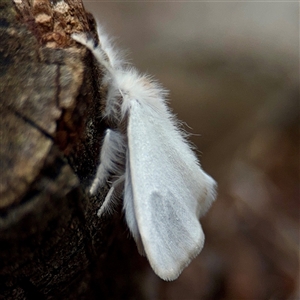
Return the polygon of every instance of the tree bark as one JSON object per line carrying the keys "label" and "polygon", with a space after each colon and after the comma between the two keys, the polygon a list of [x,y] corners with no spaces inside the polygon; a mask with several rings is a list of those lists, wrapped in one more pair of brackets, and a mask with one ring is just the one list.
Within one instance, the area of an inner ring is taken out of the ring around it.
{"label": "tree bark", "polygon": [[74,42],[70,37],[71,32],[86,31],[95,32],[95,23],[91,15],[86,13],[81,2],[77,0],[52,1],[48,0],[1,0],[0,9],[0,51],[1,71],[0,96],[1,100],[0,121],[1,145],[0,154],[1,170],[0,193],[0,299],[124,299],[132,296],[141,298],[139,289],[133,280],[133,271],[136,267],[136,250],[132,242],[127,238],[119,210],[115,215],[100,219],[95,215],[108,189],[100,192],[96,197],[89,197],[87,190],[97,167],[102,136],[105,127],[99,115],[101,96],[99,90],[101,71],[88,51]]}

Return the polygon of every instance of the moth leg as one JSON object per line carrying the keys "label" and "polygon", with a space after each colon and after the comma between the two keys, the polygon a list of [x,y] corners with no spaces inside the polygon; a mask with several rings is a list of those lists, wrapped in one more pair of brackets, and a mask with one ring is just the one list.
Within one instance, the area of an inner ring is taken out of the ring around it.
{"label": "moth leg", "polygon": [[99,217],[104,213],[107,211],[110,212],[116,203],[115,199],[119,198],[118,197],[122,192],[124,184],[125,177],[123,174],[120,178],[113,182],[113,183],[102,205],[98,211],[97,214],[98,218]]}
{"label": "moth leg", "polygon": [[100,164],[98,167],[96,175],[94,179],[90,188],[90,194],[94,195],[98,189],[104,186],[111,174],[111,173],[115,174],[120,175],[124,172],[125,156],[126,150],[126,145],[123,134],[113,130],[107,129],[104,140],[100,155]]}

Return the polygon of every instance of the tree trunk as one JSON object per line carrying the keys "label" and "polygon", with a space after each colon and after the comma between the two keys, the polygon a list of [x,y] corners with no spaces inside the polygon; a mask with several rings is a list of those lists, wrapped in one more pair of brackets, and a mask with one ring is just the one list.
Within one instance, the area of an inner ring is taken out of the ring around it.
{"label": "tree trunk", "polygon": [[0,203],[0,299],[121,299],[132,297],[141,298],[138,287],[133,284],[133,271],[136,267],[136,251],[132,241],[128,239],[125,226],[121,220],[120,210],[115,215],[99,219],[96,213],[107,191],[103,190],[95,197],[90,197],[87,190],[97,167],[102,136],[105,125],[99,115],[100,98],[99,85],[101,77],[101,71],[88,51],[70,39],[70,33],[77,31],[90,31],[95,33],[95,23],[91,15],[86,13],[80,1],[76,0],[53,1],[47,0],[0,0],[0,70],[1,82],[0,86],[1,110],[0,122],[1,142],[0,158],[1,162]]}

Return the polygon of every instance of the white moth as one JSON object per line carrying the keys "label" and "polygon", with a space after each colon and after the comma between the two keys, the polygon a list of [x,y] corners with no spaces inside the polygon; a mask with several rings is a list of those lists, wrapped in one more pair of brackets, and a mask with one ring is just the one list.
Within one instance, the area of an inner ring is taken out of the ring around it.
{"label": "white moth", "polygon": [[198,161],[180,129],[174,116],[169,110],[166,104],[165,97],[166,92],[155,82],[147,76],[139,74],[134,68],[126,66],[110,43],[109,39],[103,32],[102,28],[98,26],[99,45],[86,33],[76,33],[71,35],[73,39],[91,50],[103,71],[104,75],[102,84],[107,85],[107,98],[105,102],[105,107],[101,113],[103,118],[113,125],[114,129],[107,129],[100,155],[100,161],[95,178],[90,189],[90,194],[96,194],[97,190],[105,185],[113,173],[115,175],[110,189],[103,204],[98,212],[98,217],[110,209],[116,196],[123,190],[125,216],[127,224],[135,240],[141,254],[146,255],[155,273],[164,280],[172,280],[176,279],[193,258],[198,255],[204,245],[204,234],[200,223],[198,219],[205,214],[216,196],[215,190],[216,184],[214,180],[202,170]]}

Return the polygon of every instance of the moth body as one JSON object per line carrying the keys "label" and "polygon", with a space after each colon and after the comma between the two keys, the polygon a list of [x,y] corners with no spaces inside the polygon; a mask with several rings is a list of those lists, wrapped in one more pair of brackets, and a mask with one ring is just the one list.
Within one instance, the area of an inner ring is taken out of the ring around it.
{"label": "moth body", "polygon": [[104,73],[103,82],[108,86],[107,97],[104,109],[101,113],[103,118],[115,122],[114,128],[106,131],[100,155],[100,161],[95,178],[90,189],[90,193],[94,194],[107,183],[113,173],[114,175],[111,187],[101,207],[98,212],[98,216],[110,210],[119,194],[123,192],[123,206],[127,224],[141,254],[146,255],[154,272],[164,280],[172,280],[176,279],[193,258],[199,254],[204,245],[204,234],[198,218],[205,214],[216,197],[216,182],[202,170],[198,161],[175,118],[168,108],[165,98],[167,93],[161,86],[148,76],[139,74],[134,68],[128,66],[120,59],[100,26],[98,25],[99,45],[84,33],[77,33],[72,35],[73,39],[90,49],[100,65]]}

